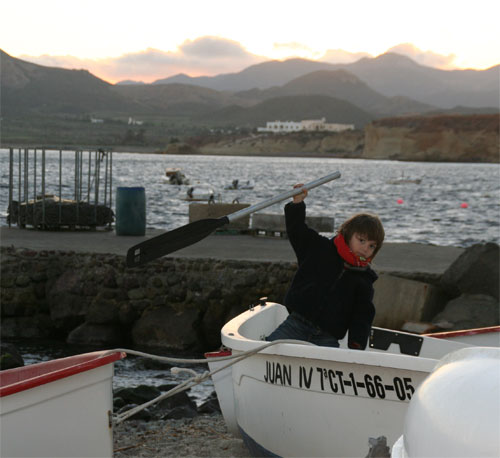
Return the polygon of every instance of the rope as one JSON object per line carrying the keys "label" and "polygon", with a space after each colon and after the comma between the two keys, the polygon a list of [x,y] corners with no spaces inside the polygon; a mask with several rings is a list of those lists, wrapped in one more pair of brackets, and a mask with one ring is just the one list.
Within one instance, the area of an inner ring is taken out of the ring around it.
{"label": "rope", "polygon": [[123,352],[132,355],[150,358],[169,363],[196,364],[208,364],[208,362],[230,361],[229,363],[219,368],[212,371],[206,371],[201,374],[196,373],[193,369],[173,367],[170,371],[176,375],[182,372],[187,372],[193,375],[192,377],[177,385],[177,386],[153,399],[120,414],[115,415],[113,419],[114,424],[119,424],[128,418],[156,403],[162,400],[189,389],[194,386],[201,383],[219,372],[269,347],[279,344],[286,343],[295,344],[314,345],[308,342],[290,339],[283,339],[266,343],[253,349],[234,355],[219,357],[196,359],[188,359],[168,357],[150,354],[134,350],[124,349],[118,348],[104,353],[103,357],[116,352]]}

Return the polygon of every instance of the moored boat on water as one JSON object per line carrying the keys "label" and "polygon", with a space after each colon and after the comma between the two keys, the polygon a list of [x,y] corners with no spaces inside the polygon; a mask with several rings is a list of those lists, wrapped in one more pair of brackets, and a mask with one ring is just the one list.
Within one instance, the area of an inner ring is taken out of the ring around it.
{"label": "moored boat on water", "polygon": [[0,457],[113,457],[112,415],[113,407],[112,382],[113,374],[113,363],[125,357],[125,353],[119,352],[98,351],[7,370],[0,372],[0,420],[1,428]]}
{"label": "moored boat on water", "polygon": [[[348,349],[345,341],[340,341],[340,348],[319,347],[302,343],[276,343],[256,354],[248,355],[232,366],[214,375],[214,383],[224,417],[231,432],[242,437],[254,456],[325,456],[334,457],[367,456],[369,438],[385,437],[391,446],[402,433],[402,426],[409,403],[416,389],[432,371],[440,358],[451,352],[469,346],[463,343],[376,328],[372,328],[369,347],[364,351]],[[274,303],[264,303],[250,309],[227,323],[221,331],[222,344],[235,356],[263,346],[265,337],[285,319],[288,313],[284,306]],[[222,367],[224,362],[209,363],[211,371]],[[219,356],[215,353],[206,356]]]}

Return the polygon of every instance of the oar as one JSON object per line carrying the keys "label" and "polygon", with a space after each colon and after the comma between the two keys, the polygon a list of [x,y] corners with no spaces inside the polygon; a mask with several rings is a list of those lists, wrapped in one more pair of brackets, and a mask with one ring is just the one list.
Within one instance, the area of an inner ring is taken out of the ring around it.
{"label": "oar", "polygon": [[150,261],[196,243],[209,235],[217,229],[235,220],[243,217],[291,197],[301,193],[304,188],[308,190],[319,186],[340,177],[340,173],[337,171],[306,184],[302,187],[289,190],[271,198],[223,217],[206,219],[196,221],[144,241],[128,249],[126,262],[128,267],[136,267],[144,264]]}

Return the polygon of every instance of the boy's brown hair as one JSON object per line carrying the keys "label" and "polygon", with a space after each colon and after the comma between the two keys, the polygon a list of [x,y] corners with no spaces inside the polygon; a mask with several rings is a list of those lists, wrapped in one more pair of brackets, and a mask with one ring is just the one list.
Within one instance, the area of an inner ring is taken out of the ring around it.
{"label": "boy's brown hair", "polygon": [[385,232],[381,221],[377,215],[366,213],[361,213],[354,215],[345,221],[340,227],[338,231],[344,238],[347,244],[349,244],[350,240],[354,233],[357,233],[365,237],[369,240],[372,240],[376,242],[376,246],[372,258],[373,259],[382,246],[385,236]]}

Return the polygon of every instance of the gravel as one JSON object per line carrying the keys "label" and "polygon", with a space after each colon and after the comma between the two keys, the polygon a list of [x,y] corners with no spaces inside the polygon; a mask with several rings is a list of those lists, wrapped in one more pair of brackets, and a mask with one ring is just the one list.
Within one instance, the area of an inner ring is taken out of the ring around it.
{"label": "gravel", "polygon": [[147,422],[139,420],[129,420],[114,426],[114,458],[137,457],[246,457],[250,456],[242,440],[233,436],[228,432],[222,414],[212,414],[210,415],[201,415],[194,418],[151,421]]}

